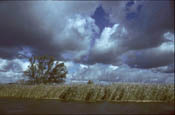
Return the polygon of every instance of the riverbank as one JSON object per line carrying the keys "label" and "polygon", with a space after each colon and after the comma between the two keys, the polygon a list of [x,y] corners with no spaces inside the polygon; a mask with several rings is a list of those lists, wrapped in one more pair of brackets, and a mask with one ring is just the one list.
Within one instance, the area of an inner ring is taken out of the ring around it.
{"label": "riverbank", "polygon": [[3,98],[17,98],[38,99],[55,99],[63,101],[70,101],[91,102],[102,102],[100,101],[107,102],[165,102],[174,103],[174,85],[164,84],[121,84],[117,83],[119,84],[105,85],[85,84],[71,84],[67,85],[63,84],[59,85],[43,85],[45,84],[36,85],[8,84],[0,85],[0,97]]}

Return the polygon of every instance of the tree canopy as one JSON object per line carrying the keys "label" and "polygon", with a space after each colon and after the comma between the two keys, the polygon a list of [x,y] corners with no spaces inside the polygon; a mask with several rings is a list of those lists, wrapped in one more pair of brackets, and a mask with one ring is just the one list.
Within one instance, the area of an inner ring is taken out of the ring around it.
{"label": "tree canopy", "polygon": [[29,59],[30,65],[29,65],[27,70],[25,72],[24,70],[24,75],[29,77],[29,82],[31,82],[35,84],[42,83],[57,83],[64,82],[64,78],[66,78],[66,74],[68,73],[66,66],[65,67],[64,63],[59,63],[59,61],[57,61],[54,57],[50,56],[34,56],[30,58]]}

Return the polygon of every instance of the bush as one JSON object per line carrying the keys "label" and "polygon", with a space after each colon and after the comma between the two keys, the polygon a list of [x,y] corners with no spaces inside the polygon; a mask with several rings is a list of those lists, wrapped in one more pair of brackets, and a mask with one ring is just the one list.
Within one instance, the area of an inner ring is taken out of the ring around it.
{"label": "bush", "polygon": [[59,83],[64,81],[64,78],[66,78],[67,70],[64,64],[65,63],[60,63],[57,61],[56,61],[54,57],[50,56],[34,56],[29,59],[30,65],[29,65],[27,70],[25,72],[24,70],[24,75],[29,77],[29,81],[28,82],[36,84],[41,83]]}
{"label": "bush", "polygon": [[87,84],[93,84],[93,81],[92,80],[88,80]]}

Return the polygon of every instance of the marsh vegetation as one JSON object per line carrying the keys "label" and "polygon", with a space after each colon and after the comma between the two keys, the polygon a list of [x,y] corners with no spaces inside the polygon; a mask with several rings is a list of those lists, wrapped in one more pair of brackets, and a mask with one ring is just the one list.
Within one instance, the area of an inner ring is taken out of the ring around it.
{"label": "marsh vegetation", "polygon": [[174,103],[174,85],[166,84],[163,85],[159,84],[122,84],[118,83],[118,84],[105,85],[87,84],[71,84],[67,85],[63,84],[57,85],[51,85],[40,84],[36,85],[8,84],[0,85],[0,97],[11,97],[15,98],[42,99],[56,99],[66,101],[82,101],[89,102],[106,101],[113,102],[122,101],[131,102],[129,101],[138,102],[169,102]]}

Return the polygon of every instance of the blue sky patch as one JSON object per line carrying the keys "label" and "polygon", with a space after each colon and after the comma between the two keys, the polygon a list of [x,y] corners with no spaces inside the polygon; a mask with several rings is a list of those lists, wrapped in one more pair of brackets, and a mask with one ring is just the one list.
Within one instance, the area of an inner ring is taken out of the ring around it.
{"label": "blue sky patch", "polygon": [[97,7],[95,12],[94,13],[91,17],[94,19],[95,19],[95,24],[99,27],[100,31],[100,34],[104,28],[107,27],[112,27],[114,24],[110,22],[109,18],[109,14],[105,12],[102,6],[98,6],[100,7]]}

